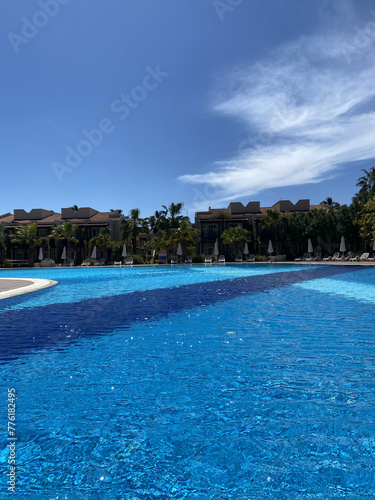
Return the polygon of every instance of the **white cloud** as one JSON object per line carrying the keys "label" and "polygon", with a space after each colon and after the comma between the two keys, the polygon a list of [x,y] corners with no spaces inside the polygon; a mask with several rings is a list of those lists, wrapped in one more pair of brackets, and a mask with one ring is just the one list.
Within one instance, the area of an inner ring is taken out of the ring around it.
{"label": "white cloud", "polygon": [[[325,36],[321,34],[302,38],[277,49],[269,60],[256,62],[248,67],[236,68],[225,79],[217,94],[213,110],[241,121],[249,137],[256,138],[240,144],[230,159],[218,161],[210,172],[193,175],[183,175],[178,179],[193,184],[210,186],[214,192],[212,202],[229,201],[241,196],[253,195],[265,189],[319,182],[336,174],[342,164],[375,157],[375,110],[371,102],[375,95],[374,76],[374,45],[369,37],[367,46],[358,47],[355,30],[349,29]],[[374,21],[369,12],[368,24]]]}

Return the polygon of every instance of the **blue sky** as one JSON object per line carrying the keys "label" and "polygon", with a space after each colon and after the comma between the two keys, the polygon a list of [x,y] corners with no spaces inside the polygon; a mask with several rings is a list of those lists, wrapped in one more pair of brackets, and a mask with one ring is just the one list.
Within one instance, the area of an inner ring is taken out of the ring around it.
{"label": "blue sky", "polygon": [[369,0],[311,0],[305,3],[298,0],[112,0],[0,0],[2,9],[0,21],[2,78],[1,111],[3,130],[0,139],[1,185],[0,214],[19,208],[43,208],[55,210],[73,205],[90,206],[99,210],[140,208],[143,216],[151,215],[164,204],[183,201],[190,217],[198,209],[227,206],[230,201],[260,201],[264,207],[283,199],[309,198],[315,205],[328,196],[341,203],[350,203],[362,168],[368,169],[375,164],[375,87],[373,83],[375,60],[375,4]]}

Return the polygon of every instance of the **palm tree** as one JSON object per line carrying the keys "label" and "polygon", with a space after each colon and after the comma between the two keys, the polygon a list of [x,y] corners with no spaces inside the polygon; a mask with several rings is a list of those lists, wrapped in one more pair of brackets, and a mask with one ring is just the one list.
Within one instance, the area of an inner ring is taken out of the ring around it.
{"label": "palm tree", "polygon": [[329,209],[338,209],[340,206],[340,204],[332,199],[331,197],[327,197],[325,200],[320,203],[320,205],[325,207]]}
{"label": "palm tree", "polygon": [[119,243],[115,242],[112,238],[112,230],[108,227],[104,227],[100,229],[100,230],[98,235],[92,238],[89,242],[90,248],[96,245],[103,250],[103,257],[107,262],[108,253],[108,249],[119,248]]}
{"label": "palm tree", "polygon": [[71,257],[71,247],[73,243],[78,243],[79,240],[76,238],[76,234],[78,227],[77,225],[74,225],[70,222],[66,222],[53,229],[51,233],[50,238],[65,240],[66,244],[66,252],[67,260],[69,261]]}
{"label": "palm tree", "polygon": [[251,242],[251,234],[248,230],[237,227],[231,227],[224,231],[221,236],[222,240],[225,245],[229,245],[234,247],[235,256],[239,255],[238,254],[238,247],[246,242]]}
{"label": "palm tree", "polygon": [[70,207],[75,213],[77,213],[79,209],[77,205],[72,205],[74,206]]}
{"label": "palm tree", "polygon": [[164,214],[166,218],[169,213],[169,217],[167,219],[167,234],[169,235],[171,230],[178,228],[181,221],[188,218],[180,214],[184,205],[185,204],[181,202],[176,204],[172,202],[168,207],[161,205],[164,209]]}
{"label": "palm tree", "polygon": [[167,212],[166,210],[163,210],[159,211],[155,211],[154,215],[149,218],[149,223],[151,231],[155,234],[160,230],[165,230],[167,226],[167,221],[166,216]]}
{"label": "palm tree", "polygon": [[17,244],[23,245],[27,248],[28,262],[29,267],[33,267],[34,263],[35,252],[35,248],[48,240],[48,238],[44,237],[38,237],[37,232],[37,223],[33,223],[25,226],[20,226],[16,231],[15,235],[12,237],[11,242]]}
{"label": "palm tree", "polygon": [[123,209],[110,209],[110,212],[115,213],[113,212],[117,212],[120,216],[121,215],[123,211],[121,210]]}
{"label": "palm tree", "polygon": [[367,169],[362,169],[362,171],[365,175],[358,178],[357,181],[356,185],[361,188],[360,189],[360,193],[367,191],[368,192],[375,192],[375,167],[371,167],[370,171],[365,170]]}
{"label": "palm tree", "polygon": [[183,255],[183,257],[186,257],[187,251],[187,245],[195,245],[197,241],[198,235],[198,231],[192,227],[190,223],[186,220],[182,220],[180,224],[178,229],[172,229],[172,234],[170,240],[174,243],[181,243]]}
{"label": "palm tree", "polygon": [[280,238],[281,228],[284,222],[284,221],[288,219],[290,215],[287,213],[281,215],[277,210],[268,209],[266,216],[261,219],[261,224],[267,227],[270,227],[273,233],[275,241],[275,248],[276,254],[280,254]]}
{"label": "palm tree", "polygon": [[125,217],[122,222],[123,238],[126,241],[129,236],[131,237],[133,255],[136,253],[136,243],[137,237],[142,233],[149,233],[148,220],[140,217],[140,210],[136,208],[130,211],[129,216]]}
{"label": "palm tree", "polygon": [[146,246],[152,250],[154,250],[157,252],[161,250],[165,249],[166,241],[166,231],[162,230],[159,230],[155,236],[150,240],[146,243]]}

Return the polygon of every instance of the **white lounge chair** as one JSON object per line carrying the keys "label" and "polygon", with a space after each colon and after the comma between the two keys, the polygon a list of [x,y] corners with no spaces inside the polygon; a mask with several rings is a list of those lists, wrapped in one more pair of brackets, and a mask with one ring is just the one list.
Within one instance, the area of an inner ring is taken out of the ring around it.
{"label": "white lounge chair", "polygon": [[363,253],[359,258],[358,256],[350,258],[350,261],[367,261],[369,257],[369,253]]}
{"label": "white lounge chair", "polygon": [[130,257],[126,259],[125,264],[125,265],[129,265],[132,266],[133,264],[133,259],[134,258]]}
{"label": "white lounge chair", "polygon": [[122,261],[114,261],[114,266],[118,266],[121,267],[122,265]]}
{"label": "white lounge chair", "polygon": [[87,266],[87,267],[91,265],[91,263],[90,258],[85,259],[82,263],[81,266]]}
{"label": "white lounge chair", "polygon": [[332,261],[339,261],[344,260],[344,257],[340,255],[340,252],[335,252],[333,256],[332,257]]}
{"label": "white lounge chair", "polygon": [[178,264],[178,258],[177,256],[173,256],[171,260],[171,264]]}
{"label": "white lounge chair", "polygon": [[296,258],[295,261],[304,261],[310,258],[310,254],[308,253],[304,253],[302,257]]}
{"label": "white lounge chair", "polygon": [[235,258],[235,262],[243,262],[242,256],[240,255],[239,255]]}
{"label": "white lounge chair", "polygon": [[99,262],[95,262],[95,266],[101,266],[105,265],[105,259],[103,258],[101,258]]}
{"label": "white lounge chair", "polygon": [[206,265],[207,263],[211,263],[212,265],[212,258],[208,256],[206,258],[205,256],[205,261]]}
{"label": "white lounge chair", "polygon": [[219,255],[218,259],[218,263],[225,263],[225,256],[223,255]]}
{"label": "white lounge chair", "polygon": [[369,253],[364,253],[360,256],[359,261],[367,261],[369,258]]}
{"label": "white lounge chair", "polygon": [[353,256],[353,252],[348,252],[345,258],[345,261],[347,261],[351,260]]}
{"label": "white lounge chair", "polygon": [[251,254],[247,257],[246,262],[253,262],[255,261],[255,257],[254,254]]}
{"label": "white lounge chair", "polygon": [[318,252],[313,260],[316,261],[321,261],[322,259],[322,254],[319,252]]}
{"label": "white lounge chair", "polygon": [[74,265],[74,259],[70,259],[69,261],[66,261],[64,265],[67,267],[73,267]]}
{"label": "white lounge chair", "polygon": [[192,258],[191,256],[187,256],[185,260],[185,264],[192,264]]}

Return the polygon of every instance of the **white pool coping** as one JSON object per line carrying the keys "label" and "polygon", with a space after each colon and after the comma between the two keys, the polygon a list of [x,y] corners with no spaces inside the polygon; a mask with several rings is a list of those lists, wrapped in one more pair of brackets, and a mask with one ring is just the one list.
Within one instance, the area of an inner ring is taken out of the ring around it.
{"label": "white pool coping", "polygon": [[[15,278],[0,278],[0,300],[23,294],[29,293],[49,287],[57,285],[58,281],[46,279]],[[14,286],[10,289],[1,292],[1,283],[6,281],[10,281],[14,282]],[[21,284],[17,286],[17,282],[29,282],[28,285]]]}

